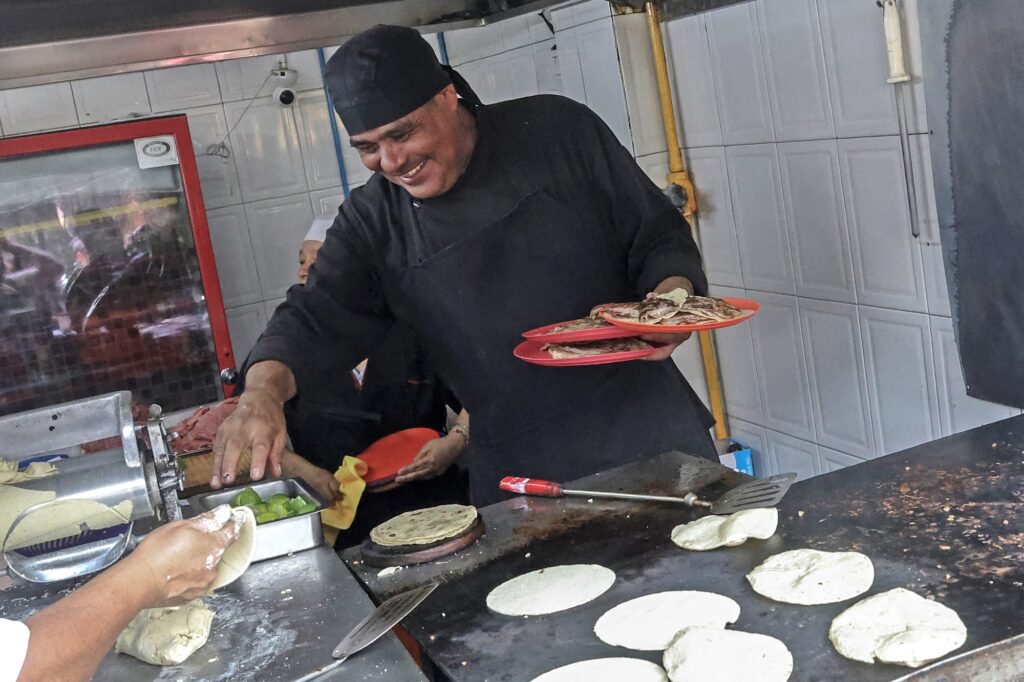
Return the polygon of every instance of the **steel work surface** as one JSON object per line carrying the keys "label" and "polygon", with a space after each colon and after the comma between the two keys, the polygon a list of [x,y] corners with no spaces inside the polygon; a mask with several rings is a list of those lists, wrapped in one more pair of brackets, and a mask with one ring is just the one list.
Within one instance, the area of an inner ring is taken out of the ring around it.
{"label": "steel work surface", "polygon": [[[112,651],[103,660],[94,679],[127,682],[158,680],[284,680],[296,678],[332,661],[331,652],[345,634],[373,609],[373,603],[330,548],[321,547],[254,564],[241,579],[203,600],[216,613],[209,641],[181,666],[158,667]],[[394,635],[389,633],[322,679],[326,680],[411,681],[426,679]],[[67,593],[70,587],[55,591],[33,586],[22,586],[0,591],[0,617],[22,619]]]}
{"label": "steel work surface", "polygon": [[[781,505],[779,530],[773,538],[709,552],[685,552],[670,542],[671,528],[696,516],[674,505],[574,499],[516,498],[482,509],[488,530],[480,542],[447,559],[408,568],[384,577],[361,562],[358,547],[343,556],[378,600],[438,578],[445,583],[404,623],[438,665],[454,680],[525,680],[563,664],[594,657],[635,656],[659,662],[661,652],[637,652],[605,645],[591,631],[602,612],[627,599],[660,591],[686,589],[712,591],[734,598],[743,608],[735,629],[770,634],[785,642],[795,657],[793,680],[890,680],[911,672],[905,667],[853,662],[837,654],[826,637],[831,620],[854,602],[809,607],[778,604],[753,593],[743,577],[771,554],[802,547],[865,552],[875,563],[875,581],[868,595],[903,586],[955,608],[968,627],[968,641],[960,653],[1024,632],[1024,504],[1024,417],[1018,417],[795,484]],[[617,583],[597,600],[571,610],[545,616],[515,619],[490,612],[484,602],[489,591],[505,580],[531,570],[566,563],[599,563],[617,571]],[[678,453],[668,454],[585,478],[566,487],[671,494],[723,479],[704,490],[710,499],[742,478],[714,464]]]}

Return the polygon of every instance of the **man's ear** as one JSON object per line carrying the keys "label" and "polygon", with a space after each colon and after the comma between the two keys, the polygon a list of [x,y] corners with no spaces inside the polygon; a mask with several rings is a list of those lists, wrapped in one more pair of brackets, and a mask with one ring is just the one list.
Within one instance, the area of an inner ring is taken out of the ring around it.
{"label": "man's ear", "polygon": [[454,84],[448,84],[440,91],[436,97],[438,102],[443,104],[446,110],[450,110],[454,111],[458,106],[458,96],[456,92]]}

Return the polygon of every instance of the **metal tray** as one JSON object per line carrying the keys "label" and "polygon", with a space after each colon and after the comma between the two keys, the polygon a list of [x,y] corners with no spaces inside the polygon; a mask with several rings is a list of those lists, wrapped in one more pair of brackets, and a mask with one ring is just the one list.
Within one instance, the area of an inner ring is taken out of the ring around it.
{"label": "metal tray", "polygon": [[253,562],[280,556],[318,546],[323,540],[320,513],[327,505],[324,499],[299,477],[252,482],[247,485],[199,495],[189,499],[189,505],[194,511],[189,515],[196,515],[214,508],[222,504],[229,504],[231,499],[246,487],[252,487],[264,500],[277,493],[282,493],[291,497],[300,495],[312,501],[317,507],[316,511],[289,518],[281,519],[257,525],[256,530]]}

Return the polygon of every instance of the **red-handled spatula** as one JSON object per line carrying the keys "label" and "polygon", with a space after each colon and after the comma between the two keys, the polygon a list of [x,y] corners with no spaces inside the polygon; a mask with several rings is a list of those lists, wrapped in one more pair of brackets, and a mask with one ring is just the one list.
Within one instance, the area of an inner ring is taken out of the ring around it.
{"label": "red-handled spatula", "polygon": [[748,509],[776,506],[782,499],[797,476],[797,473],[785,473],[762,479],[755,479],[742,484],[731,490],[715,501],[700,500],[695,493],[690,492],[682,497],[678,497],[564,489],[560,484],[546,480],[516,477],[504,477],[498,486],[505,491],[522,494],[548,497],[577,496],[584,497],[679,503],[692,507],[708,508],[712,514],[727,514]]}

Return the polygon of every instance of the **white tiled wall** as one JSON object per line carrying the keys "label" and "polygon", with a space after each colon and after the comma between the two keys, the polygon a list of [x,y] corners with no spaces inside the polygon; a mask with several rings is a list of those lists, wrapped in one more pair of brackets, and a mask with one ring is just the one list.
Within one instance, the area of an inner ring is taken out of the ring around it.
{"label": "white tiled wall", "polygon": [[[663,26],[684,151],[699,198],[698,233],[713,294],[760,300],[763,310],[752,323],[715,333],[732,436],[752,446],[763,473],[791,469],[804,476],[826,472],[1015,414],[1020,411],[967,397],[956,351],[938,233],[928,145],[915,0],[904,2],[907,59],[915,78],[906,94],[921,236],[912,237],[893,91],[886,81],[885,43],[881,15],[874,3],[857,0],[758,0],[672,21]],[[627,105],[639,164],[661,183],[666,169],[664,138],[651,134],[649,121],[657,121],[657,99],[639,97],[649,83],[625,85],[625,93],[638,93]],[[629,17],[617,17],[616,36],[626,78],[647,78],[636,58],[647,44],[646,27]]]}

